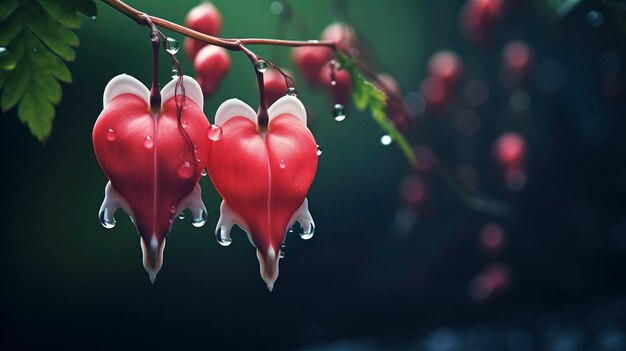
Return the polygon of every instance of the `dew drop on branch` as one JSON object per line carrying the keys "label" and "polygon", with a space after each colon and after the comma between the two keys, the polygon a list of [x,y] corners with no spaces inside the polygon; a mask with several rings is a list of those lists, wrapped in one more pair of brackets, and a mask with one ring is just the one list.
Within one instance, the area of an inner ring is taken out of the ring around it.
{"label": "dew drop on branch", "polygon": [[166,51],[172,55],[175,55],[179,50],[179,45],[178,41],[172,38],[168,37],[167,36],[165,46],[166,44]]}
{"label": "dew drop on branch", "polygon": [[263,73],[268,69],[268,65],[266,61],[262,60],[258,60],[255,65],[256,65],[256,69],[261,73]]}
{"label": "dew drop on branch", "polygon": [[344,106],[340,104],[335,104],[333,108],[333,115],[334,119],[338,122],[345,120],[346,116],[346,111]]}
{"label": "dew drop on branch", "polygon": [[316,150],[317,156],[320,156],[322,153],[322,147],[319,145],[315,146],[317,147],[317,152]]}
{"label": "dew drop on branch", "polygon": [[289,87],[287,90],[286,95],[289,96],[297,96],[297,91],[295,87]]}

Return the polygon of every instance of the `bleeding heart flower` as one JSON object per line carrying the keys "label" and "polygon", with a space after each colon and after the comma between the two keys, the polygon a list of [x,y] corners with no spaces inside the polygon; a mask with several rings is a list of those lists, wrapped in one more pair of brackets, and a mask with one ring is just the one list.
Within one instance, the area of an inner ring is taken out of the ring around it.
{"label": "bleeding heart flower", "polygon": [[306,125],[306,111],[301,102],[294,96],[283,96],[268,109],[269,123],[266,130],[257,126],[257,115],[251,107],[239,100],[233,99],[224,102],[216,112],[215,125],[221,127],[220,133],[214,133],[213,141],[208,154],[208,172],[217,190],[222,195],[221,215],[216,228],[216,237],[219,243],[225,246],[231,244],[230,229],[236,224],[246,231],[251,242],[257,249],[257,257],[260,263],[260,273],[271,292],[278,275],[278,262],[281,256],[280,252],[287,230],[298,221],[302,227],[301,237],[305,239],[312,237],[314,230],[314,222],[308,210],[306,195],[315,175],[318,159],[316,141]]}
{"label": "bleeding heart flower", "polygon": [[109,181],[105,190],[105,197],[100,210],[100,221],[106,228],[115,226],[114,212],[120,207],[130,215],[141,237],[140,241],[143,253],[143,264],[153,283],[161,267],[165,238],[171,228],[175,217],[187,207],[192,212],[194,226],[202,226],[206,220],[206,209],[201,198],[201,191],[198,181],[205,166],[210,144],[205,132],[211,127],[203,111],[203,96],[199,85],[193,78],[186,76],[171,81],[161,90],[162,104],[157,110],[150,107],[150,91],[138,80],[124,73],[115,77],[107,85],[104,92],[104,107],[95,124],[92,137],[96,158]]}

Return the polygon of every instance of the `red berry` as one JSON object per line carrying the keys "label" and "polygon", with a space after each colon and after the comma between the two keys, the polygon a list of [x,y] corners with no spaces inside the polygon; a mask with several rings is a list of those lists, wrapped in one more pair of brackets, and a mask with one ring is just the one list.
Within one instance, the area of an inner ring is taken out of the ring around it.
{"label": "red berry", "polygon": [[333,56],[332,52],[329,48],[321,47],[306,46],[302,47],[294,48],[292,52],[292,58],[295,65],[304,77],[308,84],[315,85],[319,85],[319,74],[320,70]]}
{"label": "red berry", "polygon": [[420,87],[420,91],[426,102],[428,106],[436,108],[440,108],[444,106],[447,101],[449,97],[449,93],[443,80],[436,76],[431,75],[426,78],[421,82]]}
{"label": "red berry", "polygon": [[274,69],[268,69],[264,74],[264,83],[265,97],[266,103],[268,107],[281,97],[285,96],[287,89],[288,88],[284,77],[278,70]]}
{"label": "red berry", "polygon": [[[190,10],[185,20],[185,25],[190,28],[199,32],[213,36],[217,36],[221,29],[222,22],[220,13],[212,3],[208,2],[204,2]],[[184,51],[188,58],[193,61],[200,49],[207,45],[207,43],[194,39],[186,38],[184,45]]]}
{"label": "red berry", "polygon": [[205,97],[213,94],[218,88],[223,78],[230,68],[230,58],[226,49],[212,45],[207,45],[199,51],[194,61],[194,69],[197,74],[197,80],[201,87]]}
{"label": "red berry", "polygon": [[503,49],[502,56],[504,65],[507,71],[517,76],[524,76],[528,72],[531,61],[531,52],[527,44],[521,41],[510,41]]}
{"label": "red berry", "polygon": [[506,132],[497,139],[494,146],[494,152],[498,162],[505,168],[519,168],[522,166],[526,152],[526,143],[522,135],[516,132]]}
{"label": "red berry", "polygon": [[485,42],[488,38],[497,20],[502,16],[503,8],[503,0],[468,0],[461,10],[460,18],[463,31],[472,41],[479,43]]}
{"label": "red berry", "polygon": [[452,84],[458,80],[462,72],[462,62],[456,53],[447,50],[443,50],[435,53],[429,60],[428,67],[430,74],[439,78],[447,84]]}
{"label": "red berry", "polygon": [[349,73],[345,70],[335,69],[335,77],[334,86],[331,79],[330,68],[330,62],[326,66],[325,64],[318,73],[320,83],[327,91],[331,98],[333,103],[344,105],[344,107],[348,107],[351,100],[351,78]]}

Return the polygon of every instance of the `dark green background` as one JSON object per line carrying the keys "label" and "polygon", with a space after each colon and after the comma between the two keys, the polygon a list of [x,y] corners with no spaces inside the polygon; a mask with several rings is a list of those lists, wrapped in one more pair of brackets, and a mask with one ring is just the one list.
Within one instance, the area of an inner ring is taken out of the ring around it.
{"label": "dark green background", "polygon": [[[475,143],[477,165],[484,174],[481,189],[513,204],[517,211],[511,218],[496,218],[469,210],[438,174],[429,182],[429,208],[407,238],[391,236],[389,228],[399,206],[398,183],[411,169],[395,146],[382,147],[378,141],[382,133],[368,115],[351,110],[343,124],[333,121],[325,95],[299,84],[299,95],[313,119],[312,130],[323,151],[308,201],[318,229],[310,242],[290,236],[274,292],[269,293],[260,277],[254,249],[239,230],[231,247],[219,247],[213,235],[221,200],[206,177],[200,180],[210,219],[201,230],[191,226],[190,219],[178,220],[168,238],[163,268],[152,286],[142,266],[139,239],[127,216],[118,211],[116,228],[102,229],[97,216],[107,182],[92,152],[91,129],[102,108],[102,91],[110,78],[125,72],[148,84],[151,64],[148,31],[98,1],[97,21],[86,20],[79,34],[81,40],[76,62],[70,64],[74,82],[64,86],[64,96],[57,109],[53,132],[45,146],[33,139],[12,110],[0,117],[2,220],[0,255],[0,315],[3,323],[1,344],[112,347],[193,345],[213,349],[289,349],[341,339],[371,337],[393,344],[441,326],[488,322],[519,315],[520,311],[549,311],[565,305],[623,295],[624,244],[620,225],[625,215],[623,180],[624,151],[623,100],[602,97],[596,56],[624,39],[605,28],[592,32],[584,22],[587,7],[582,6],[559,23],[538,16],[528,5],[517,9],[496,32],[493,46],[479,49],[462,40],[457,17],[461,1],[353,1],[349,2],[350,21],[367,40],[377,59],[376,70],[392,73],[405,91],[417,91],[428,58],[436,49],[456,49],[466,62],[466,77],[488,80],[492,94],[489,105],[480,111],[484,126]],[[504,118],[508,96],[498,85],[500,49],[508,39],[527,39],[539,59],[560,59],[570,75],[560,94],[543,96],[531,88],[532,105],[528,123],[512,123]],[[486,304],[473,304],[467,295],[467,283],[489,261],[476,245],[476,231],[487,221],[501,221],[509,234],[507,252],[501,259],[510,263],[516,280],[510,293]],[[502,186],[489,152],[494,138],[508,128],[520,128],[529,141],[529,182],[526,191],[513,195]],[[269,0],[214,1],[223,16],[223,37],[273,37],[278,17],[269,12]],[[242,53],[231,53],[232,67],[216,95],[206,100],[205,111],[210,120],[221,102],[234,96],[256,107],[256,84],[248,59]],[[315,36],[338,16],[331,1],[291,1],[297,14]],[[127,1],[147,13],[180,23],[196,1]],[[581,116],[598,115],[609,134],[599,143],[586,143],[577,126]],[[445,132],[431,135],[443,161],[455,165],[461,144]],[[286,49],[253,48],[294,72]],[[169,76],[170,64],[162,54],[162,80]],[[285,37],[308,39],[289,29]],[[180,35],[164,32],[182,42]],[[183,58],[188,74],[192,66]],[[585,213],[583,225],[576,219]]]}

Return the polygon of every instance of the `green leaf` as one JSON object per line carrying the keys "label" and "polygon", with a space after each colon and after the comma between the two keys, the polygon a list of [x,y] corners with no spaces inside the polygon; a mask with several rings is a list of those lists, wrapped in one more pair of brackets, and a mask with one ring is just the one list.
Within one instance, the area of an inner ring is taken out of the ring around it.
{"label": "green leaf", "polygon": [[3,112],[16,106],[19,119],[28,126],[32,134],[43,142],[50,134],[55,113],[54,107],[61,100],[62,92],[59,81],[68,83],[72,81],[71,74],[64,61],[75,60],[75,48],[80,42],[72,29],[80,27],[82,15],[95,17],[96,7],[93,0],[0,0],[0,106]]}
{"label": "green leaf", "polygon": [[346,70],[350,73],[352,86],[352,99],[355,107],[359,110],[364,110],[368,108],[374,120],[385,133],[390,136],[400,149],[411,164],[415,165],[416,161],[414,153],[411,146],[403,134],[398,131],[392,121],[388,118],[386,110],[386,98],[385,94],[369,81],[365,77],[354,61],[344,54],[337,52],[337,58],[340,69]]}

